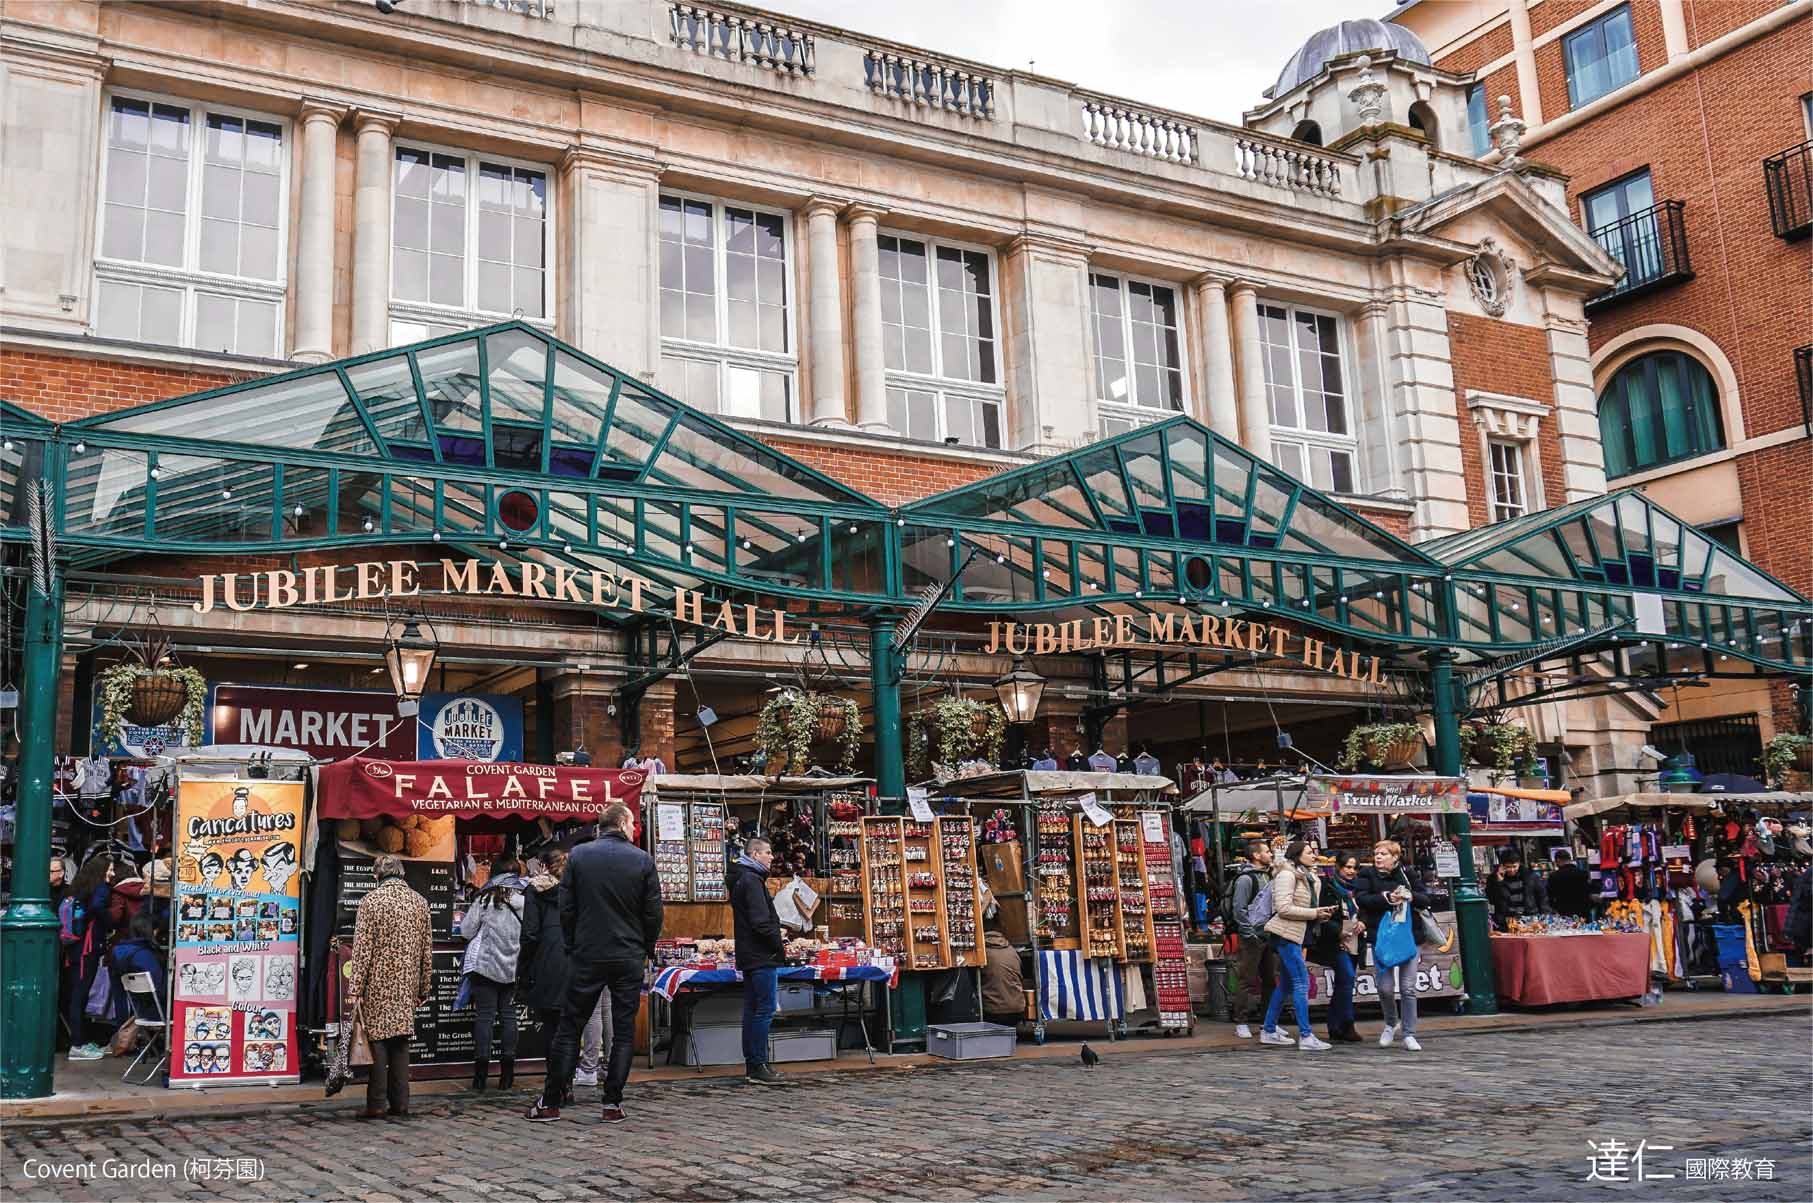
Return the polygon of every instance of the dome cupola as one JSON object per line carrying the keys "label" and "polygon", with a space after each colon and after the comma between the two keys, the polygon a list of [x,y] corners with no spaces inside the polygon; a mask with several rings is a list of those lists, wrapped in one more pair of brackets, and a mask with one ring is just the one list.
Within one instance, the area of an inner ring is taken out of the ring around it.
{"label": "dome cupola", "polygon": [[1406,27],[1371,18],[1342,21],[1310,36],[1285,64],[1275,84],[1264,94],[1271,99],[1282,97],[1315,76],[1331,61],[1344,55],[1366,52],[1377,54],[1390,52],[1407,62],[1423,65],[1431,65],[1429,52],[1415,33]]}

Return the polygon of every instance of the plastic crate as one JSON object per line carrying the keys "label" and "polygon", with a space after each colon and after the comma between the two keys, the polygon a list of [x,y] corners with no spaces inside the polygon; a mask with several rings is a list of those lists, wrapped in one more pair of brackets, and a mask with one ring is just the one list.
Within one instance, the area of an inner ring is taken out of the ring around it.
{"label": "plastic crate", "polygon": [[1744,927],[1740,924],[1732,925],[1714,925],[1712,930],[1717,950],[1717,959],[1721,968],[1733,965],[1747,965],[1747,957]]}
{"label": "plastic crate", "polygon": [[690,1039],[682,1041],[682,1058],[685,1065],[730,1065],[743,1063],[741,1022],[735,1025],[721,1024],[694,1024]]}
{"label": "plastic crate", "polygon": [[1747,968],[1743,964],[1732,966],[1721,966],[1720,977],[1725,991],[1735,993],[1758,993],[1758,987],[1749,975]]}
{"label": "plastic crate", "polygon": [[800,1030],[772,1031],[770,1038],[770,1061],[775,1063],[826,1060],[835,1060],[837,1053],[837,1033],[831,1030],[801,1029]]}
{"label": "plastic crate", "polygon": [[971,1060],[1010,1057],[1014,1055],[1016,1040],[1015,1028],[995,1024],[973,1023],[930,1025],[927,1029],[927,1052],[937,1058],[955,1060]]}
{"label": "plastic crate", "polygon": [[810,983],[780,983],[777,987],[777,1011],[782,1013],[812,1010],[815,1006],[815,987]]}

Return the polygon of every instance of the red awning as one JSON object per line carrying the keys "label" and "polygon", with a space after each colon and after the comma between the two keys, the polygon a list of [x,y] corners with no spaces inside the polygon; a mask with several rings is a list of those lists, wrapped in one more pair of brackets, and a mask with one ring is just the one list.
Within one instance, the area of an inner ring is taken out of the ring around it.
{"label": "red awning", "polygon": [[452,816],[463,819],[516,816],[527,819],[596,820],[611,803],[622,802],[635,813],[646,775],[639,770],[460,761],[392,761],[353,757],[322,767],[319,773],[319,816],[325,819],[364,819],[387,815]]}

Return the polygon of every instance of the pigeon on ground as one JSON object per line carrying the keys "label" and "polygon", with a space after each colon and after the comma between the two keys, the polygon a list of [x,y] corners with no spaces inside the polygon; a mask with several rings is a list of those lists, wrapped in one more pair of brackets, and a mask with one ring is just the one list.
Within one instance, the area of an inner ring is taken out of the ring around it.
{"label": "pigeon on ground", "polygon": [[1080,1060],[1085,1069],[1093,1069],[1100,1061],[1099,1055],[1085,1042],[1082,1046],[1080,1054]]}

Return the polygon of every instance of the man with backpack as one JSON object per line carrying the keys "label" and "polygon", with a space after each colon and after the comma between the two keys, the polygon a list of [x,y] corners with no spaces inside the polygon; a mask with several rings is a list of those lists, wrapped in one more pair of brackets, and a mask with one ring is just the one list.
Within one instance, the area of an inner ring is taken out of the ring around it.
{"label": "man with backpack", "polygon": [[1267,841],[1255,838],[1246,843],[1247,864],[1236,876],[1225,897],[1223,909],[1224,930],[1235,945],[1235,990],[1231,1012],[1239,1039],[1252,1039],[1251,1022],[1261,1017],[1264,1006],[1274,988],[1278,970],[1277,956],[1262,930],[1270,915],[1271,896],[1270,881],[1273,850]]}

